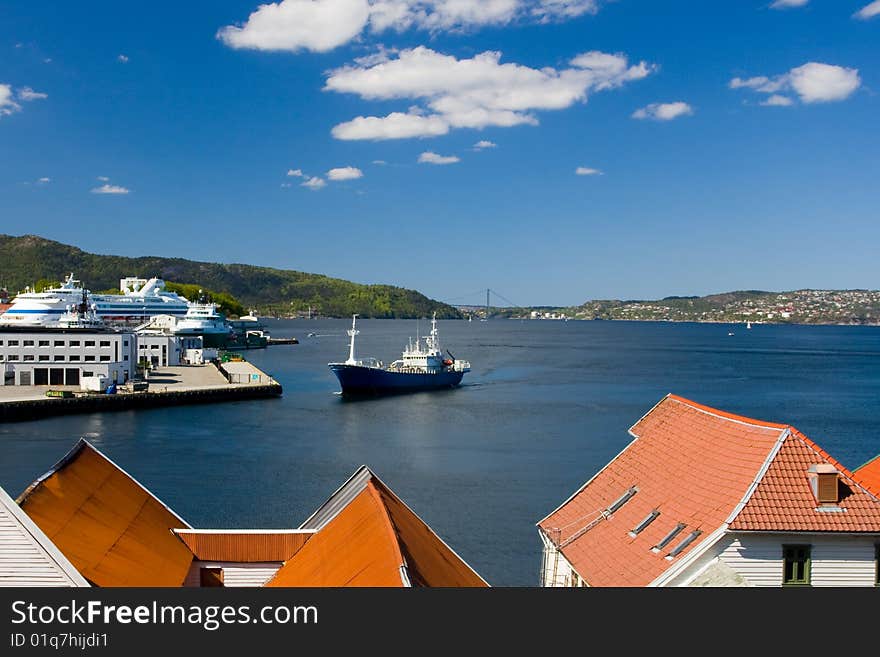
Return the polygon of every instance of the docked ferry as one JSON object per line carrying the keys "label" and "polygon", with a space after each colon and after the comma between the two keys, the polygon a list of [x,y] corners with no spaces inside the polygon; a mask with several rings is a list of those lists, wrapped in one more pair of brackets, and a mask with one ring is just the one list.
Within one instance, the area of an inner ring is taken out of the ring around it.
{"label": "docked ferry", "polygon": [[25,326],[30,327],[41,326],[54,323],[63,315],[68,312],[68,307],[77,305],[82,302],[83,295],[89,296],[90,292],[82,287],[80,282],[71,272],[63,283],[56,287],[48,288],[40,292],[33,291],[29,288],[14,297],[10,306],[0,317],[0,326]]}
{"label": "docked ferry", "polygon": [[115,324],[137,323],[158,315],[168,315],[183,318],[189,310],[190,302],[185,298],[166,289],[163,279],[154,278],[144,281],[140,287],[125,288],[122,294],[94,294],[83,287],[71,272],[61,285],[36,292],[26,288],[24,292],[15,296],[10,307],[0,317],[0,326],[52,326],[66,313],[69,306],[80,304],[85,294],[89,305],[101,320]]}
{"label": "docked ferry", "polygon": [[[130,288],[126,287],[121,294],[93,294],[92,299],[98,315],[108,322],[121,323],[139,322],[157,315],[169,315],[183,318],[188,313],[190,302],[184,297],[166,289],[163,279],[155,277],[146,280],[141,286],[134,285]],[[125,279],[130,282],[139,279]]]}
{"label": "docked ferry", "polygon": [[345,362],[328,364],[329,368],[338,378],[343,394],[379,394],[451,388],[460,384],[465,373],[470,372],[470,362],[456,359],[447,351],[448,357],[444,356],[440,346],[435,313],[432,319],[431,333],[422,340],[421,336],[409,340],[401,358],[384,367],[382,361],[373,358],[357,358],[355,350],[355,336],[359,334],[356,324],[357,315],[353,316],[352,326],[348,333],[350,337],[349,357]]}
{"label": "docked ferry", "polygon": [[186,314],[181,318],[177,318],[172,331],[175,335],[188,336],[202,336],[204,347],[210,347],[224,348],[228,345],[233,333],[223,314],[219,311],[215,303],[190,303]]}

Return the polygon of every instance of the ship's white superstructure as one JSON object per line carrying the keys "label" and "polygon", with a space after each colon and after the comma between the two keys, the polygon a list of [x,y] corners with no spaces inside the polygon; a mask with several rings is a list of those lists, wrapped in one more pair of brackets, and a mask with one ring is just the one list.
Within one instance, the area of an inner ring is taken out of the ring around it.
{"label": "ship's white superstructure", "polygon": [[68,311],[68,307],[81,303],[84,293],[89,296],[89,291],[83,289],[79,281],[71,273],[60,286],[46,289],[40,292],[36,292],[27,287],[24,292],[15,296],[9,309],[0,316],[0,325],[11,326],[42,326],[56,323],[59,318]]}
{"label": "ship's white superstructure", "polygon": [[154,277],[147,280],[130,277],[121,280],[120,285],[123,294],[119,295],[114,294],[92,295],[92,300],[99,315],[107,321],[118,322],[126,322],[141,321],[157,315],[186,316],[190,303],[186,298],[166,289],[163,279]]}

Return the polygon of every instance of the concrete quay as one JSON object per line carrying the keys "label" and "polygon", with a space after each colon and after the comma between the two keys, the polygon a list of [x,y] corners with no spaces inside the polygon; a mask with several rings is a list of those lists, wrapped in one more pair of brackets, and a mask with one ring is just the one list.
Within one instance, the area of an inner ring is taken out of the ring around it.
{"label": "concrete quay", "polygon": [[[0,386],[0,422],[41,419],[45,417],[78,413],[124,410],[188,404],[210,403],[282,396],[283,390],[281,385],[273,378],[246,361],[232,361],[227,363],[183,366],[164,366],[150,372],[146,380],[149,384],[148,390],[135,392],[127,385],[120,386],[116,394],[86,393],[77,386]],[[47,390],[72,392],[74,397],[46,397]]]}

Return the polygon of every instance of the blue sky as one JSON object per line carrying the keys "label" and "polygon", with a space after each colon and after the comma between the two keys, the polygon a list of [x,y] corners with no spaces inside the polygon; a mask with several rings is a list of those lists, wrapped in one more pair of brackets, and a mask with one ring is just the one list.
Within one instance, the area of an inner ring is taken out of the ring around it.
{"label": "blue sky", "polygon": [[878,288],[880,107],[880,2],[839,0],[730,1],[700,2],[629,0],[289,0],[275,5],[241,2],[139,4],[4,2],[0,12],[0,233],[34,233],[99,253],[176,256],[219,262],[244,262],[415,288],[435,298],[480,303],[476,290],[490,286],[517,304],[575,304],[591,298],[651,298],[742,289]]}

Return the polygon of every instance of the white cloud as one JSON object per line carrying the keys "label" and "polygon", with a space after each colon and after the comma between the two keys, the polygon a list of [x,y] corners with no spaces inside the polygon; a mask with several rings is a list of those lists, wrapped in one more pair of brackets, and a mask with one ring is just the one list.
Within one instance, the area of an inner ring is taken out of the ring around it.
{"label": "white cloud", "polygon": [[785,73],[771,78],[764,76],[745,79],[733,78],[728,85],[731,89],[749,88],[762,93],[773,94],[778,97],[775,101],[767,100],[761,105],[782,105],[778,98],[786,98],[775,93],[784,90],[793,91],[803,103],[827,102],[843,100],[847,98],[859,88],[861,81],[857,69],[815,62],[809,62]]}
{"label": "white cloud", "polygon": [[837,101],[847,98],[860,86],[861,82],[857,69],[843,67],[814,62],[810,62],[789,71],[789,77],[791,86],[804,103]]}
{"label": "white cloud", "polygon": [[334,168],[328,171],[326,175],[329,180],[336,181],[340,181],[358,179],[364,175],[361,169],[354,167],[348,166],[346,167]]}
{"label": "white cloud", "polygon": [[298,51],[303,49],[318,52],[327,52],[355,38],[366,27],[370,13],[370,3],[366,0],[284,0],[280,3],[264,4],[259,6],[242,26],[226,26],[218,31],[217,37],[232,48],[277,51]]}
{"label": "white cloud", "polygon": [[305,174],[299,169],[289,169],[286,175],[289,177],[305,177]]}
{"label": "white cloud", "polygon": [[330,71],[324,89],[342,93],[354,93],[367,100],[414,100],[423,102],[424,107],[410,108],[406,113],[394,112],[384,117],[359,117],[333,128],[333,136],[339,139],[387,139],[444,135],[453,128],[507,127],[524,124],[536,125],[538,121],[531,111],[562,109],[587,100],[589,92],[616,88],[649,75],[656,68],[644,62],[630,66],[625,55],[592,51],[573,57],[568,68],[558,70],[551,68],[536,69],[514,63],[501,63],[501,52],[492,51],[483,52],[469,59],[459,59],[422,46],[399,52],[396,58],[369,65],[354,64]]}
{"label": "white cloud", "polygon": [[553,19],[574,18],[586,14],[594,14],[598,13],[599,7],[599,0],[541,0],[531,11],[532,15],[538,16],[543,23]]}
{"label": "white cloud", "polygon": [[22,108],[19,102],[28,102],[48,98],[47,94],[35,91],[29,87],[24,87],[14,90],[10,84],[0,84],[0,117],[21,111]]}
{"label": "white cloud", "polygon": [[444,135],[449,132],[449,125],[439,116],[424,116],[394,112],[384,117],[368,117],[360,116],[347,122],[336,125],[330,133],[337,139],[344,140],[361,140],[366,139],[381,140]]}
{"label": "white cloud", "polygon": [[374,160],[373,159],[372,164],[377,165],[387,165],[387,162],[383,160]]}
{"label": "white cloud", "polygon": [[109,181],[109,177],[103,176],[97,176],[96,178],[98,181],[107,182]]}
{"label": "white cloud", "polygon": [[285,183],[281,183],[281,188],[290,188],[292,185],[292,183],[286,182]]}
{"label": "white cloud", "polygon": [[575,174],[579,176],[584,176],[603,175],[602,171],[594,168],[586,167],[576,167]]}
{"label": "white cloud", "polygon": [[804,6],[808,4],[809,0],[775,0],[770,6],[771,8],[776,9],[782,9],[800,7]]}
{"label": "white cloud", "polygon": [[300,185],[306,187],[314,191],[318,190],[322,188],[326,185],[326,181],[319,177],[310,177]]}
{"label": "white cloud", "polygon": [[773,80],[763,76],[754,77],[745,79],[736,77],[731,80],[728,85],[731,89],[748,88],[767,93],[774,93],[784,88],[787,82],[779,77]]}
{"label": "white cloud", "polygon": [[17,92],[17,98],[22,101],[29,102],[35,100],[45,99],[49,96],[45,93],[35,91],[29,87],[22,87]]}
{"label": "white cloud", "polygon": [[513,21],[518,15],[523,4],[523,0],[373,0],[370,7],[370,24],[373,31],[379,32],[390,28],[399,31],[412,27],[435,31],[478,27],[488,25],[502,25]]}
{"label": "white cloud", "polygon": [[123,54],[119,54],[117,58],[117,60],[121,63],[126,63],[129,61],[129,57]]}
{"label": "white cloud", "polygon": [[484,150],[485,149],[496,148],[497,144],[487,140],[481,140],[473,145],[472,149],[476,151]]}
{"label": "white cloud", "polygon": [[794,101],[789,97],[777,94],[773,94],[765,100],[760,103],[760,105],[767,106],[791,106]]}
{"label": "white cloud", "polygon": [[432,32],[472,30],[485,26],[496,26],[517,23],[561,21],[599,12],[600,0],[281,0],[277,2],[261,4],[251,13],[243,24],[226,26],[217,31],[217,38],[230,47],[274,51],[292,51],[307,50],[325,52],[357,38],[367,29],[375,33],[391,30],[399,32],[409,29],[420,29]]}
{"label": "white cloud", "polygon": [[130,190],[124,187],[115,185],[105,184],[99,187],[91,189],[91,193],[98,194],[103,194],[122,195],[129,194]]}
{"label": "white cloud", "polygon": [[47,184],[51,182],[51,179],[48,177],[42,177],[38,179],[37,183],[40,184]]}
{"label": "white cloud", "polygon": [[0,116],[8,115],[20,110],[22,108],[14,101],[12,87],[7,84],[0,84]]}
{"label": "white cloud", "polygon": [[425,163],[439,165],[446,165],[460,162],[460,158],[456,156],[443,156],[433,152],[427,151],[420,154],[418,161],[420,163]]}
{"label": "white cloud", "polygon": [[880,0],[876,0],[862,8],[853,15],[854,18],[865,20],[872,18],[880,14]]}
{"label": "white cloud", "polygon": [[692,115],[694,112],[693,108],[687,103],[682,101],[667,103],[653,103],[637,110],[632,114],[632,118],[639,119],[651,119],[661,121],[669,121],[681,116]]}

